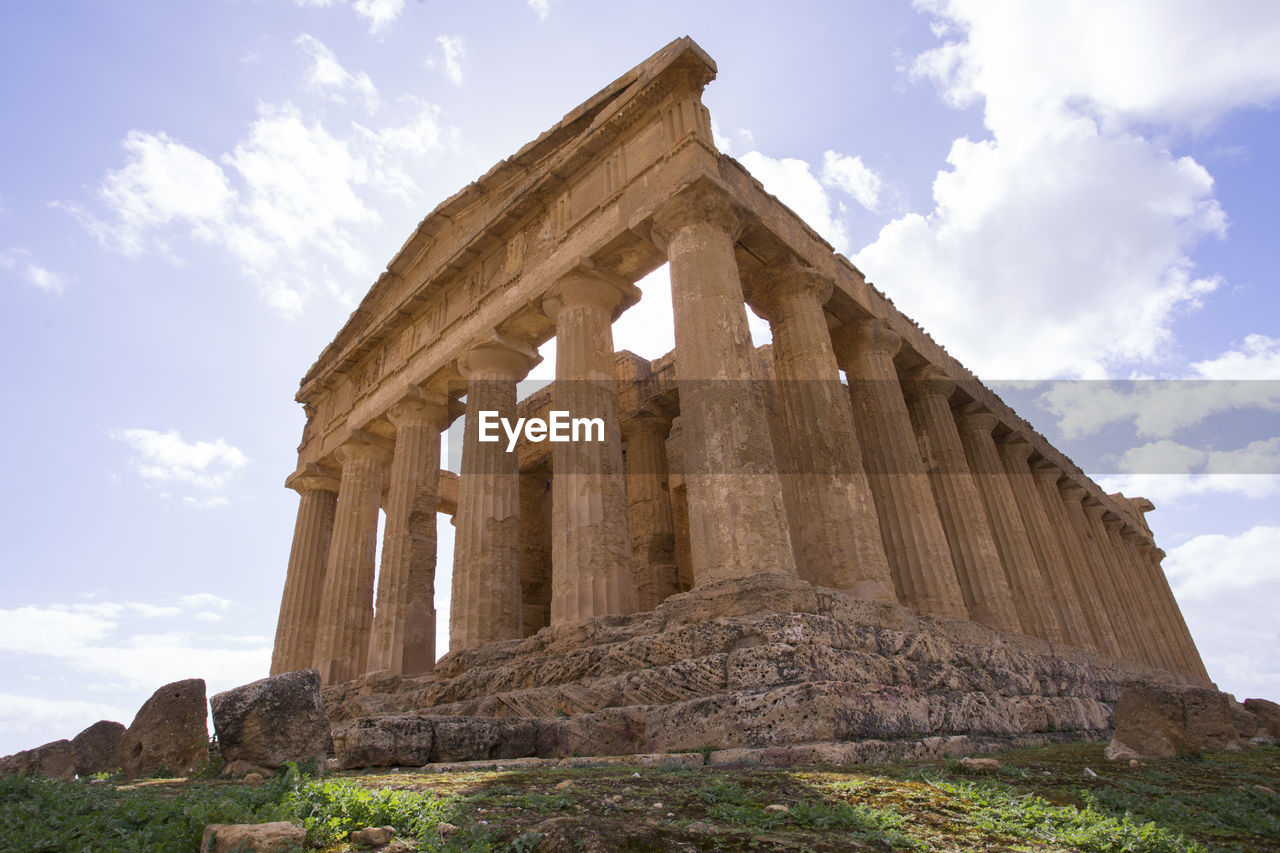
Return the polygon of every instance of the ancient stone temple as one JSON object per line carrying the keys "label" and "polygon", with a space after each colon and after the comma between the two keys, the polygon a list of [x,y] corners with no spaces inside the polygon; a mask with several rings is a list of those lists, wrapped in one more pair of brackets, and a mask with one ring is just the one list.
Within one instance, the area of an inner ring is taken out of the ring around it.
{"label": "ancient stone temple", "polygon": [[[296,470],[286,482],[300,497],[271,670],[318,669],[333,719],[366,729],[432,720],[437,747],[461,720],[488,727],[489,756],[760,748],[783,744],[934,744],[945,738],[1081,737],[1107,728],[1120,680],[1137,675],[1174,682],[1209,682],[1168,584],[1139,499],[1104,492],[896,307],[850,263],[715,145],[701,93],[717,72],[712,59],[687,37],[667,45],[425,217],[303,380],[297,396],[307,415]],[[614,349],[610,324],[642,297],[634,282],[669,263],[676,350],[654,361]],[[435,665],[436,512],[451,513],[456,527],[448,655]],[[505,434],[482,418],[548,418],[558,410],[584,422],[580,440],[540,441],[528,430],[511,450]],[[520,402],[515,390],[554,336],[556,382]],[[460,474],[441,470],[440,433],[464,418]],[[772,345],[755,349],[747,327],[747,305],[770,322]],[[380,565],[375,566],[380,510],[386,511]],[[432,746],[431,761],[457,755]],[[334,736],[340,754],[355,736]]]}

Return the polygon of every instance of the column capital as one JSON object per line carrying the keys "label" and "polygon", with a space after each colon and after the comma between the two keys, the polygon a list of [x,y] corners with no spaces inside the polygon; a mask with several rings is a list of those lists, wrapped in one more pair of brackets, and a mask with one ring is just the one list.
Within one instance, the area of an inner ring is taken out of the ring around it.
{"label": "column capital", "polygon": [[584,260],[558,279],[543,295],[541,305],[544,313],[555,321],[563,308],[571,308],[583,306],[595,306],[610,313],[611,320],[616,320],[625,310],[638,302],[641,296],[640,290],[630,281],[597,267],[588,260]]}
{"label": "column capital", "polygon": [[1064,474],[1060,468],[1054,463],[1042,458],[1031,464],[1031,469],[1033,474],[1038,480],[1046,482],[1054,486],[1061,480]]}
{"label": "column capital", "polygon": [[473,343],[470,347],[458,360],[458,372],[466,379],[489,379],[518,381],[524,378],[532,367],[542,361],[535,349],[523,342],[506,338],[495,331],[489,336]]}
{"label": "column capital", "polygon": [[997,415],[988,411],[977,404],[966,404],[957,411],[956,419],[959,428],[967,431],[991,433],[1001,421]]}
{"label": "column capital", "polygon": [[306,463],[303,467],[291,474],[285,481],[285,486],[296,491],[300,494],[311,491],[321,491],[338,492],[340,484],[339,472],[324,468],[315,463]]}
{"label": "column capital", "polygon": [[386,413],[387,420],[398,430],[404,426],[423,424],[440,431],[445,431],[456,415],[448,395],[431,392],[420,392],[421,394],[408,396],[391,406]]}
{"label": "column capital", "polygon": [[624,436],[648,432],[654,432],[664,435],[670,432],[673,421],[672,416],[649,407],[639,409],[624,413],[620,417],[621,430]]}
{"label": "column capital", "polygon": [[758,305],[766,315],[774,315],[784,311],[786,303],[798,299],[812,300],[820,307],[830,300],[834,289],[834,281],[830,276],[814,267],[808,266],[789,254],[758,269],[745,278],[743,282],[746,298],[754,305]]}
{"label": "column capital", "polygon": [[1066,499],[1074,501],[1081,501],[1089,493],[1086,489],[1073,480],[1067,479],[1059,482],[1059,490]]}
{"label": "column capital", "polygon": [[699,180],[660,204],[652,215],[650,235],[655,244],[665,250],[678,232],[691,227],[711,227],[722,231],[734,240],[739,236],[745,221],[741,210],[724,189],[708,180]]}
{"label": "column capital", "polygon": [[1026,462],[1035,450],[1023,436],[1015,432],[1007,436],[1001,441],[997,442],[997,447],[1002,458],[1009,459],[1016,459]]}
{"label": "column capital", "polygon": [[352,437],[345,441],[333,451],[333,455],[340,465],[344,466],[351,462],[362,461],[367,461],[385,462],[387,457],[387,448],[381,444],[362,437]]}
{"label": "column capital", "polygon": [[948,400],[957,383],[932,364],[926,364],[907,371],[903,378],[902,384],[904,393],[908,399],[915,399],[936,396]]}
{"label": "column capital", "polygon": [[864,353],[871,353],[888,358],[895,356],[901,348],[902,338],[886,326],[883,321],[873,318],[867,318],[848,323],[834,330],[832,337],[836,352],[843,357]]}
{"label": "column capital", "polygon": [[1164,549],[1157,547],[1153,547],[1150,556],[1153,561],[1157,564],[1160,564],[1167,555]]}

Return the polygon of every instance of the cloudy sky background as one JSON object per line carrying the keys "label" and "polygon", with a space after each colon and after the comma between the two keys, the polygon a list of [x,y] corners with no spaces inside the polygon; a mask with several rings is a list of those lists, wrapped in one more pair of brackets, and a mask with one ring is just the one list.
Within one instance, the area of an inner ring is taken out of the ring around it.
{"label": "cloudy sky background", "polygon": [[[1147,496],[1170,578],[1213,678],[1236,695],[1280,698],[1280,348],[1276,188],[1280,186],[1280,6],[1268,0],[1072,2],[616,3],[546,0],[458,4],[396,0],[221,0],[200,4],[44,1],[11,7],[0,35],[0,400],[0,427],[8,453],[0,519],[0,755],[68,735],[103,717],[125,722],[158,685],[202,675],[213,692],[265,675],[298,498],[281,484],[293,467],[303,416],[292,399],[299,378],[423,215],[672,37],[691,34],[720,64],[706,97],[721,143],[963,362],[997,385],[1019,411],[1109,488]],[[672,346],[663,271],[640,283],[647,297],[614,328],[617,344],[653,358]],[[438,608],[446,614],[452,528],[442,521]]]}

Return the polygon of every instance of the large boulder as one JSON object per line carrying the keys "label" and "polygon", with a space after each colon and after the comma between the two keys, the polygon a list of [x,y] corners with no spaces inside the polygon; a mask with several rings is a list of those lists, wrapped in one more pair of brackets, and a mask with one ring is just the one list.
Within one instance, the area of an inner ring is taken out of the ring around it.
{"label": "large boulder", "polygon": [[70,740],[75,762],[75,772],[83,778],[97,773],[112,772],[118,768],[116,761],[120,743],[126,730],[125,726],[118,722],[102,720],[93,724],[82,731]]}
{"label": "large boulder", "polygon": [[1244,701],[1243,707],[1256,718],[1259,734],[1264,732],[1274,738],[1280,738],[1280,704],[1259,698],[1249,698]]}
{"label": "large boulder", "polygon": [[115,760],[128,777],[164,772],[185,775],[205,764],[208,759],[208,735],[204,679],[188,679],[166,685],[155,692],[140,709],[121,739]]}
{"label": "large boulder", "polygon": [[200,853],[279,853],[301,849],[305,839],[305,829],[288,822],[282,821],[257,824],[211,824],[206,826],[202,837]]}
{"label": "large boulder", "polygon": [[431,718],[404,715],[396,716],[358,718],[333,731],[333,743],[338,766],[345,769],[351,768],[401,766],[420,766],[430,762],[434,736],[434,726]]}
{"label": "large boulder", "polygon": [[1114,733],[1108,756],[1123,757],[1132,756],[1158,759],[1215,750],[1237,749],[1241,747],[1232,713],[1233,699],[1227,694],[1207,688],[1175,686],[1131,680],[1123,685],[1113,719]]}
{"label": "large boulder", "polygon": [[330,724],[322,703],[319,676],[314,668],[272,676],[217,694],[209,700],[220,753],[230,763],[239,761],[265,768],[278,768],[288,761],[305,761],[324,758],[328,752]]}
{"label": "large boulder", "polygon": [[47,778],[69,781],[75,778],[76,773],[74,757],[70,741],[63,739],[5,757],[0,759],[0,775],[19,774],[41,776]]}

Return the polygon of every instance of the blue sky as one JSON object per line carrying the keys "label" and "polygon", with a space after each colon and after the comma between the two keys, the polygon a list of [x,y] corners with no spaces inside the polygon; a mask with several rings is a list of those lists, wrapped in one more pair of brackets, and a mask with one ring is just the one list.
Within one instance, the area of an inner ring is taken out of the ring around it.
{"label": "blue sky", "polygon": [[[433,207],[673,37],[690,34],[716,59],[721,73],[705,94],[721,143],[962,361],[988,380],[1144,380],[1131,384],[1079,381],[1007,387],[1020,412],[1111,488],[1150,497],[1159,508],[1149,516],[1188,621],[1215,680],[1240,696],[1280,697],[1276,610],[1280,608],[1280,298],[1276,288],[1280,130],[1280,6],[1272,2],[946,3],[617,3],[556,0],[452,4],[395,0],[214,0],[199,4],[46,1],[11,6],[0,34],[0,392],[7,487],[0,494],[0,754],[70,735],[101,717],[126,721],[157,685],[202,675],[213,692],[262,676],[267,666],[297,500],[284,486],[303,424],[296,383],[415,225]],[[617,345],[654,357],[672,345],[662,270],[641,283],[647,297],[615,326]],[[446,614],[452,528],[442,522],[438,607]]]}

